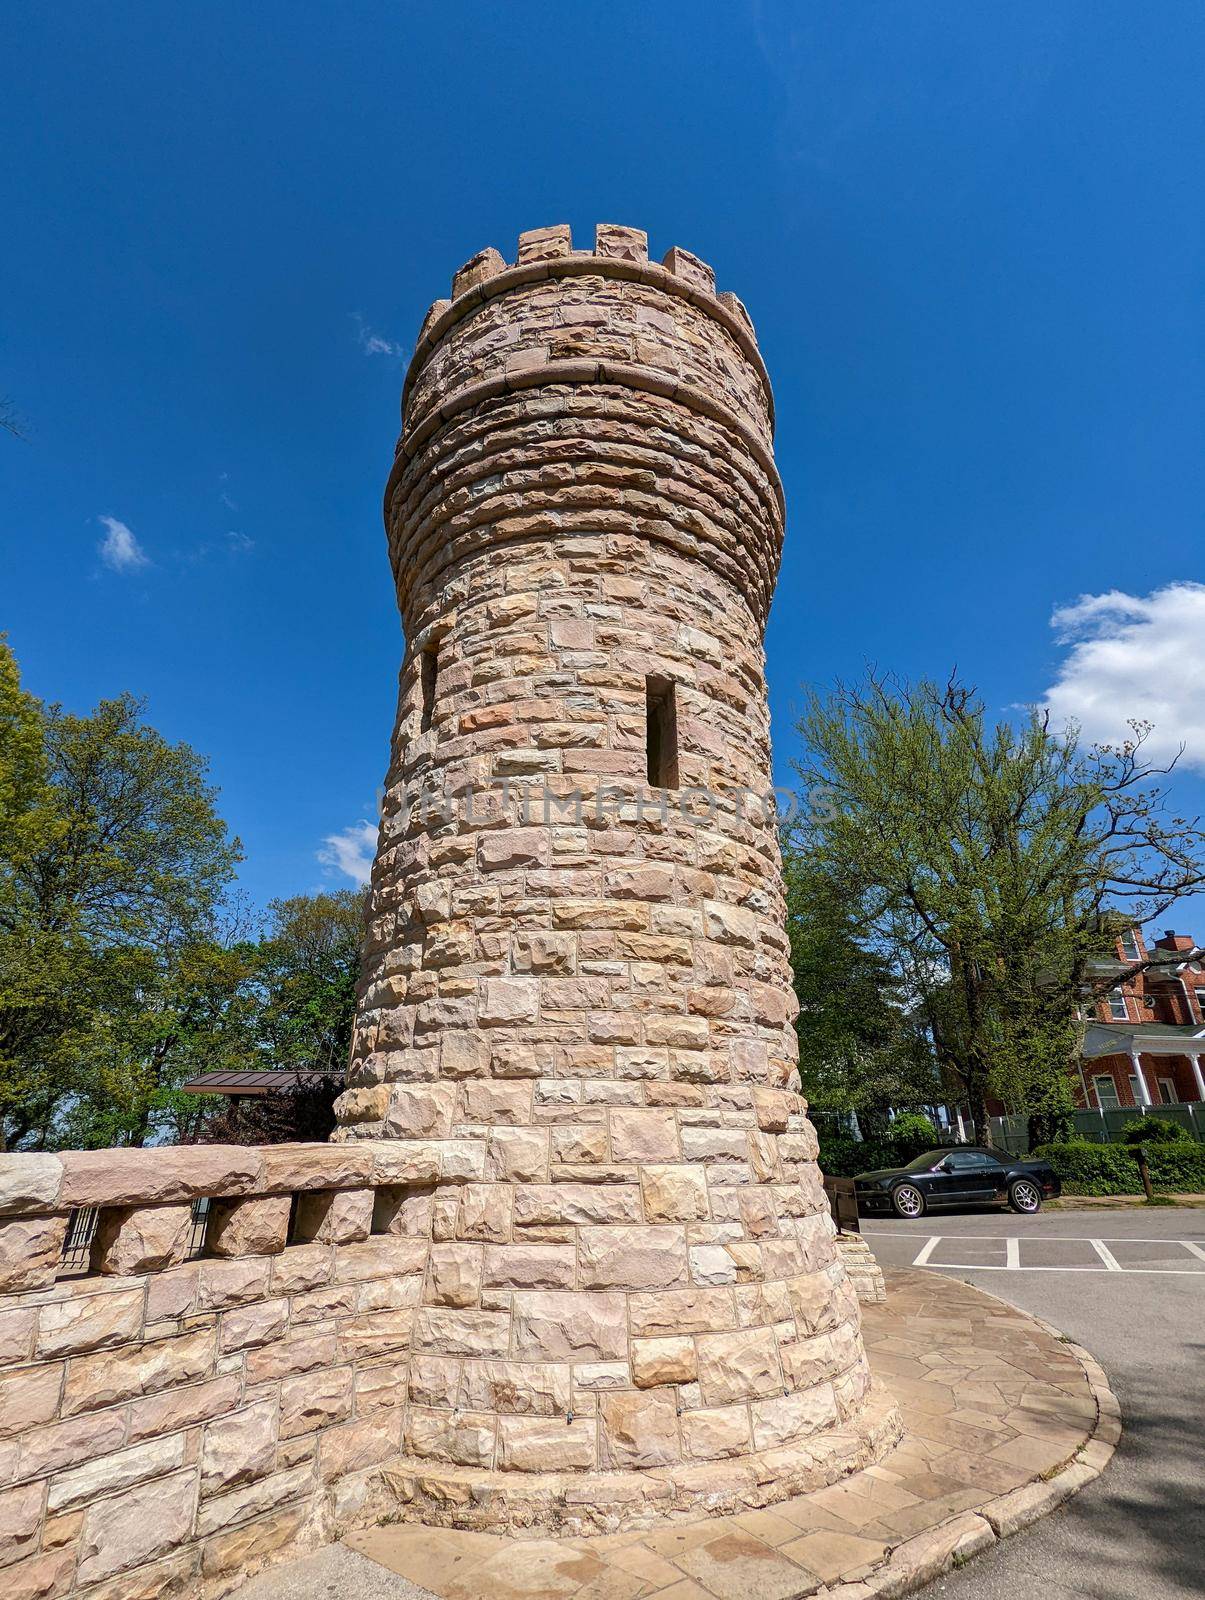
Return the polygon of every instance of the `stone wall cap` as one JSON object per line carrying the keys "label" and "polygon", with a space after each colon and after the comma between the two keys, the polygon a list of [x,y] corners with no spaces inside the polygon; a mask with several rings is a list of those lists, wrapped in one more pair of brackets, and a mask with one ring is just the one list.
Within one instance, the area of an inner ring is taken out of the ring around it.
{"label": "stone wall cap", "polygon": [[[425,317],[404,381],[402,407],[404,417],[413,385],[429,354],[453,326],[493,297],[553,278],[592,275],[642,283],[688,301],[722,325],[754,367],[764,390],[771,432],[774,425],[774,403],[771,382],[755,338],[752,321],[743,303],[728,291],[716,294],[712,269],[689,251],[673,246],[660,266],[640,256],[639,240],[647,252],[647,237],[642,231],[613,224],[598,224],[594,249],[587,251],[569,249],[569,228],[562,224],[521,234],[516,265],[507,264],[493,248],[479,252],[455,275],[451,301],[435,302]],[[524,260],[524,241],[553,233],[565,246],[563,253]],[[618,248],[631,249],[631,254],[611,253]]]}
{"label": "stone wall cap", "polygon": [[63,1167],[60,1158],[54,1154],[14,1153],[0,1156],[0,1216],[24,1215],[29,1216],[52,1212],[56,1209],[62,1183]]}
{"label": "stone wall cap", "polygon": [[152,1204],[193,1199],[208,1196],[239,1196],[262,1191],[263,1155],[258,1147],[216,1145],[64,1151],[59,1158],[63,1166],[63,1181],[58,1208]]}

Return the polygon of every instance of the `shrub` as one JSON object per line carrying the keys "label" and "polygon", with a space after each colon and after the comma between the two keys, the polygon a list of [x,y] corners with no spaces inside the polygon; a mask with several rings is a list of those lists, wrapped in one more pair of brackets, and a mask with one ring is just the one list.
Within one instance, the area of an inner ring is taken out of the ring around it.
{"label": "shrub", "polygon": [[[1049,1162],[1060,1178],[1066,1193],[1097,1196],[1139,1194],[1143,1192],[1132,1148],[1120,1145],[1100,1145],[1081,1140],[1040,1146],[1033,1155]],[[1190,1139],[1159,1142],[1147,1151],[1152,1187],[1166,1191],[1190,1193],[1205,1192],[1205,1147]]]}
{"label": "shrub", "polygon": [[906,1161],[939,1143],[938,1134],[929,1118],[920,1113],[908,1112],[899,1114],[890,1125],[886,1141],[901,1152],[901,1161]]}
{"label": "shrub", "polygon": [[1180,1123],[1160,1117],[1151,1116],[1132,1120],[1126,1123],[1122,1130],[1123,1141],[1127,1146],[1193,1142],[1191,1135]]}
{"label": "shrub", "polygon": [[824,1175],[847,1177],[864,1171],[904,1165],[923,1151],[937,1146],[941,1141],[930,1119],[920,1114],[904,1113],[897,1117],[880,1136],[856,1141],[846,1132],[819,1128],[820,1151],[819,1164]]}

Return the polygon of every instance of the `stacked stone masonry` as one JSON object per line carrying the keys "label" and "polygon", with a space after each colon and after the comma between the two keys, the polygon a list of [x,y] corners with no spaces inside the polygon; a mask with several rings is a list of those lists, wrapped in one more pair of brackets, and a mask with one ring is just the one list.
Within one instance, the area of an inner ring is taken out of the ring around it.
{"label": "stacked stone masonry", "polygon": [[[447,1466],[445,1504],[424,1503],[424,1516],[473,1520],[457,1496],[505,1491],[537,1520],[556,1520],[597,1473],[655,1473],[689,1494],[724,1462],[758,1470],[772,1454],[786,1494],[791,1454],[806,1477],[815,1440],[860,1426],[869,1387],[856,1296],[835,1249],[805,1103],[788,1089],[797,1045],[772,784],[762,636],[782,548],[783,500],[771,452],[773,399],[747,314],[696,257],[677,249],[653,266],[639,230],[601,226],[592,251],[575,251],[563,226],[521,235],[515,266],[485,250],[455,276],[451,299],[432,306],[405,383],[402,435],[386,493],[386,523],[407,647],[371,897],[365,969],[339,1140],[456,1139],[475,1152],[473,1179],[453,1193],[437,1186],[413,1221],[430,1245],[409,1376],[408,1456]],[[655,773],[650,709],[658,697],[672,704]]]}
{"label": "stacked stone masonry", "polygon": [[[587,1409],[606,1395],[608,1346],[590,1344],[594,1362],[550,1364],[545,1395],[521,1399],[531,1372],[472,1344],[457,1365],[457,1420],[411,1397],[411,1340],[423,1338],[424,1301],[441,1305],[455,1276],[435,1264],[427,1227],[437,1195],[458,1197],[474,1212],[483,1152],[476,1139],[15,1155],[0,1157],[0,1591],[7,1600],[158,1600],[159,1596],[227,1593],[257,1566],[416,1504],[440,1519],[456,1501],[438,1442],[456,1428],[477,1395],[559,1438],[563,1397],[588,1392]],[[777,1493],[765,1470],[698,1484],[694,1496],[650,1473],[616,1472],[595,1476],[605,1501],[627,1504],[639,1521],[701,1502],[758,1505]],[[859,1428],[828,1436],[812,1450],[806,1483],[820,1485],[865,1460],[894,1435],[890,1408],[872,1403]],[[98,1213],[91,1257],[72,1278],[60,1275],[69,1218],[89,1207]],[[847,1353],[823,1317],[804,1346],[817,1371],[840,1383]],[[566,1527],[611,1528],[616,1517],[568,1498],[558,1514]],[[474,1502],[494,1526],[531,1520],[501,1493]],[[682,1360],[693,1341],[679,1330],[649,1343],[656,1358]],[[198,1259],[189,1259],[192,1208],[203,1197],[211,1208]],[[549,1298],[532,1292],[524,1298],[532,1325],[549,1312]],[[738,1326],[737,1289],[729,1286],[727,1322]]]}
{"label": "stacked stone masonry", "polygon": [[[423,323],[385,510],[407,646],[372,892],[353,1054],[332,1145],[91,1152],[0,1158],[0,1571],[6,1600],[114,1600],[227,1591],[264,1560],[387,1514],[500,1530],[611,1531],[671,1515],[753,1508],[824,1485],[879,1458],[899,1434],[898,1411],[869,1381],[855,1290],[837,1252],[805,1103],[788,1089],[796,1042],[770,766],[762,639],[782,542],[782,498],[771,455],[772,401],[747,314],[681,249],[652,266],[638,231],[602,227],[592,252],[575,251],[563,227],[522,235],[514,268],[490,250],[470,261]],[[99,1214],[83,1276],[62,1276],[69,1221],[91,1207]],[[199,1243],[193,1206],[211,1202]]]}

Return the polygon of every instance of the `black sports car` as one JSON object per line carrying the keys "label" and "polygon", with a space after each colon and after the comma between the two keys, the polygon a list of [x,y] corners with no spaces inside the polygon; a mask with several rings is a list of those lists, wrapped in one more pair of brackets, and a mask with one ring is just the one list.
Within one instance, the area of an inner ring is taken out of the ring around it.
{"label": "black sports car", "polygon": [[857,1175],[854,1180],[859,1212],[891,1211],[903,1218],[921,1217],[931,1206],[1005,1203],[1019,1213],[1032,1214],[1039,1210],[1043,1199],[1059,1195],[1062,1184],[1050,1163],[1038,1160],[1020,1160],[983,1148],[962,1146],[926,1151],[902,1168],[869,1171]]}

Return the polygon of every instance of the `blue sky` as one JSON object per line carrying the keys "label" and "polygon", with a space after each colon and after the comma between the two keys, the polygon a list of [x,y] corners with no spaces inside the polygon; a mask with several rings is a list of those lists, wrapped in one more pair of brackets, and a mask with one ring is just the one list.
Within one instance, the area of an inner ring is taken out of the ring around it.
{"label": "blue sky", "polygon": [[[785,777],[800,684],[857,675],[867,661],[912,676],[961,670],[997,709],[1048,699],[1104,736],[1146,712],[1164,741],[1190,744],[1177,797],[1193,811],[1205,805],[1205,457],[1205,261],[1201,175],[1205,13],[1196,3],[834,3],[384,4],[5,4],[0,90],[3,130],[0,388],[24,416],[26,440],[0,439],[0,613],[33,691],[79,709],[126,688],[146,696],[155,725],[209,754],[225,814],[245,844],[244,886],[255,900],[348,880],[318,858],[324,843],[370,817],[384,769],[401,645],[380,519],[405,359],[424,311],[463,260],[488,243],[510,255],[520,229],[567,220],[586,244],[597,220],[647,227],[656,256],[675,243],[700,253],[750,306],[777,390],[779,460],[789,500],[788,547],[767,642],[778,760]],[[1175,916],[1205,937],[1205,903]]]}

